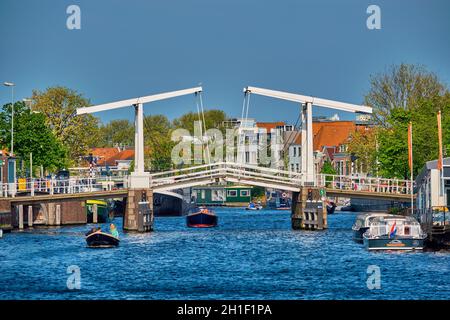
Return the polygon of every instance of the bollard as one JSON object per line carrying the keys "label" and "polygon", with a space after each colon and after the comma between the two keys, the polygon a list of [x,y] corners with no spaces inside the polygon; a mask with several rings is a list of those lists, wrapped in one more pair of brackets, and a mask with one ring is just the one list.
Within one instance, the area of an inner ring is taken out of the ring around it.
{"label": "bollard", "polygon": [[94,203],[92,206],[93,218],[93,223],[97,223],[98,221],[98,211],[97,204]]}
{"label": "bollard", "polygon": [[33,209],[32,205],[29,205],[28,208],[28,227],[32,227],[33,225]]}
{"label": "bollard", "polygon": [[21,231],[24,227],[24,222],[23,209],[23,205],[19,205],[19,229],[21,229]]}
{"label": "bollard", "polygon": [[57,204],[59,205],[56,205],[56,225],[60,225],[61,223],[61,205]]}

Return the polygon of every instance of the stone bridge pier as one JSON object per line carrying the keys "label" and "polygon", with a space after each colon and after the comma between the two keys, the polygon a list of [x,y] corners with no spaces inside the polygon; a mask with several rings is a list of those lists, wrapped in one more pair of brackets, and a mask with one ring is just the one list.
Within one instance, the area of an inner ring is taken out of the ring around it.
{"label": "stone bridge pier", "polygon": [[291,217],[292,227],[295,230],[303,229],[308,230],[322,230],[327,228],[327,213],[326,206],[322,198],[322,194],[325,195],[323,191],[321,195],[321,189],[316,187],[302,187],[299,192],[293,192]]}
{"label": "stone bridge pier", "polygon": [[123,229],[126,231],[149,232],[153,230],[153,223],[154,219],[153,210],[153,190],[148,188],[143,189],[129,189],[127,199],[125,212],[124,217]]}

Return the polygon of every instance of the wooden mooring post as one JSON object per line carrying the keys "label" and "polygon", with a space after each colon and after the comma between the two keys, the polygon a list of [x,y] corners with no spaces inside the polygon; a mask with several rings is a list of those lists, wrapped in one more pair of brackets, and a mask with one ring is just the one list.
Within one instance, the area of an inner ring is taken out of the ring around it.
{"label": "wooden mooring post", "polygon": [[150,189],[129,189],[128,194],[123,226],[125,231],[149,232],[153,230],[153,191]]}
{"label": "wooden mooring post", "polygon": [[94,203],[92,206],[93,221],[92,222],[96,224],[97,222],[98,224],[98,208],[97,204]]}
{"label": "wooden mooring post", "polygon": [[28,227],[33,227],[33,207],[34,206],[30,205],[28,207]]}
{"label": "wooden mooring post", "polygon": [[294,192],[292,202],[292,211],[291,216],[292,228],[295,230],[303,229],[308,230],[322,230],[327,228],[327,215],[326,206],[322,199],[325,195],[324,191],[321,192],[321,188],[306,187],[302,187],[300,192]]}
{"label": "wooden mooring post", "polygon": [[19,205],[18,207],[19,223],[19,228],[20,230],[24,229],[24,218],[23,205]]}

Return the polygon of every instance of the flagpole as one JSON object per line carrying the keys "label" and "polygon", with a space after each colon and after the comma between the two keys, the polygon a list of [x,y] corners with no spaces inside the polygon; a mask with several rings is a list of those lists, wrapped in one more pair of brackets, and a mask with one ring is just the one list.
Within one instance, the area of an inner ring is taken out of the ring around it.
{"label": "flagpole", "polygon": [[442,134],[441,115],[441,111],[439,110],[437,115],[438,133],[438,144],[439,148],[438,163],[438,168],[440,171],[440,196],[444,196],[444,188],[443,169],[443,161],[442,142]]}
{"label": "flagpole", "polygon": [[410,162],[409,160],[410,172],[410,183],[411,183],[410,187],[411,207],[411,215],[415,214],[414,213],[414,209],[413,190],[413,161],[412,142],[412,121],[411,123],[410,121],[408,130],[409,135],[408,139],[409,155]]}

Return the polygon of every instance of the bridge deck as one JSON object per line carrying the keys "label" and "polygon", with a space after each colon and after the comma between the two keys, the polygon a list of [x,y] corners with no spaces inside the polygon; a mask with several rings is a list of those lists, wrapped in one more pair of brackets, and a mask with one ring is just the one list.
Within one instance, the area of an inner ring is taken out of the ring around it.
{"label": "bridge deck", "polygon": [[6,200],[15,205],[24,204],[40,203],[53,202],[61,202],[73,200],[74,201],[80,201],[94,199],[102,199],[117,198],[126,197],[128,193],[128,189],[118,189],[120,190],[102,191],[97,191],[77,193],[67,194],[64,193],[60,194],[46,195],[24,196],[20,196],[4,198],[0,198],[0,200]]}
{"label": "bridge deck", "polygon": [[[227,162],[220,162],[150,174],[149,187],[155,192],[203,185],[214,184],[220,182],[230,182],[277,189],[287,191],[298,192],[303,187],[310,187],[324,188],[329,196],[400,201],[410,201],[412,183],[407,180],[389,179],[378,177],[343,176],[335,175],[318,174],[313,177],[308,177],[301,173],[243,164]],[[26,182],[25,191],[30,192],[41,191],[55,193],[51,195],[41,195],[13,197],[7,197],[7,195],[13,194],[18,190],[24,191],[24,184],[7,184],[3,186],[3,193],[5,197],[0,199],[9,201],[14,204],[21,204],[39,202],[54,202],[72,200],[85,200],[89,199],[123,197],[127,195],[127,178],[116,182],[109,177],[106,181],[98,179],[84,179],[75,177],[68,180],[35,180]],[[89,191],[96,189],[106,189],[110,191]],[[111,190],[118,187],[124,187],[118,190]]]}

